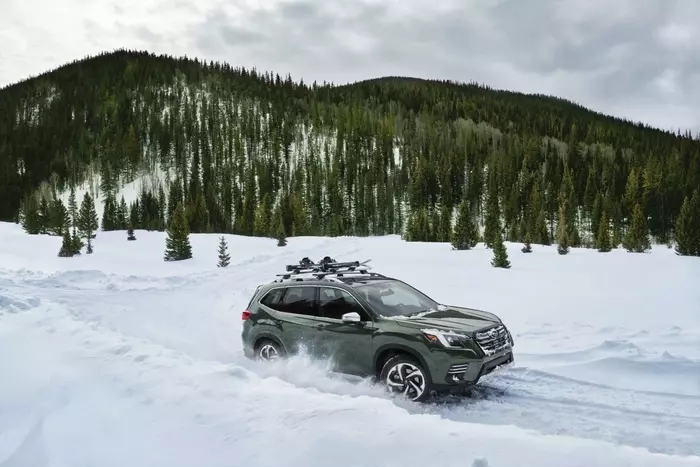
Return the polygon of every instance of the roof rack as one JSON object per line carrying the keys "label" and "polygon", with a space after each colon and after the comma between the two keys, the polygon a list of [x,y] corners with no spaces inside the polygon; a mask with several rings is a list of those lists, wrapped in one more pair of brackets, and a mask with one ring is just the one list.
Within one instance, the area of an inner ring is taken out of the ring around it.
{"label": "roof rack", "polygon": [[384,278],[385,276],[379,273],[369,272],[370,266],[367,266],[371,259],[361,262],[357,261],[343,262],[338,262],[326,255],[322,260],[317,263],[313,263],[308,257],[303,258],[298,264],[286,265],[287,272],[275,275],[279,278],[273,282],[281,282],[285,280],[297,281],[310,280],[321,280],[325,279],[339,282],[339,277],[352,276],[367,276]]}

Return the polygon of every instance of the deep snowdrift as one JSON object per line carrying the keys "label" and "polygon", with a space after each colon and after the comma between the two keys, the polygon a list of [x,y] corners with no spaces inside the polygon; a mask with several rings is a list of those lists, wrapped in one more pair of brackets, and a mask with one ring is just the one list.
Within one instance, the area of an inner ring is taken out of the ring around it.
{"label": "deep snowdrift", "polygon": [[[137,231],[137,242],[127,242],[125,232],[98,232],[93,255],[58,259],[59,237],[26,236],[16,224],[0,224],[0,466],[268,466],[397,466],[416,465],[515,466],[670,465],[700,466],[700,260],[680,257],[662,246],[643,256],[616,251],[607,254],[575,249],[562,258],[555,249],[535,245],[532,255],[520,254],[518,245],[508,245],[513,267],[504,271],[490,267],[490,250],[455,252],[447,244],[409,244],[396,238],[291,238],[286,248],[275,247],[275,240],[227,236],[233,264],[227,269],[216,268],[217,235],[192,235],[194,259],[176,263],[163,262],[164,234]],[[496,311],[512,329],[516,342],[516,365],[486,378],[471,398],[444,397],[423,405],[385,396],[381,388],[328,375],[323,364],[300,357],[268,367],[246,360],[240,353],[240,314],[255,286],[304,256],[319,258],[327,254],[339,259],[368,259],[377,270],[407,280],[441,301]]]}

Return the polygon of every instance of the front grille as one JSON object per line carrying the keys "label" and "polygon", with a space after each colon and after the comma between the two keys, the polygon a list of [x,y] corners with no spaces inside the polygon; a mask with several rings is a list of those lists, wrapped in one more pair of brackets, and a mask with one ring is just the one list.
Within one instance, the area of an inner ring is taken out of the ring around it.
{"label": "front grille", "polygon": [[484,331],[476,332],[475,337],[476,342],[477,342],[486,355],[490,356],[510,346],[511,344],[506,328],[501,324]]}
{"label": "front grille", "polygon": [[468,368],[469,364],[470,363],[467,363],[463,364],[458,364],[452,365],[448,371],[448,374],[460,374],[466,372]]}

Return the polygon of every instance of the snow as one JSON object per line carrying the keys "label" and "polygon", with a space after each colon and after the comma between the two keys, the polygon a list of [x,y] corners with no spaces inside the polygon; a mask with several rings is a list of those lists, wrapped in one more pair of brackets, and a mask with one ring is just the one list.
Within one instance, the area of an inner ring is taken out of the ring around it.
{"label": "snow", "polygon": [[[277,248],[275,240],[226,235],[232,260],[230,268],[216,268],[218,235],[191,235],[194,258],[183,262],[163,262],[164,233],[136,231],[137,241],[128,243],[125,232],[98,232],[94,254],[70,258],[57,258],[61,238],[25,235],[17,224],[0,224],[0,466],[286,466],[442,466],[454,463],[468,467],[543,466],[700,466],[700,261],[657,245],[649,254],[572,249],[568,256],[558,256],[555,247],[533,246],[533,254],[521,254],[519,244],[507,244],[512,266],[508,271],[490,267],[490,250],[452,251],[448,244],[405,243],[395,236],[368,238],[289,238],[287,247]],[[326,255],[339,259],[369,259],[374,270],[403,279],[442,302],[485,309],[501,316],[516,340],[516,363],[485,378],[470,397],[443,396],[422,405],[386,395],[380,387],[327,372],[325,364],[302,356],[268,366],[248,360],[241,354],[240,315],[255,287],[303,257],[320,258]]]}

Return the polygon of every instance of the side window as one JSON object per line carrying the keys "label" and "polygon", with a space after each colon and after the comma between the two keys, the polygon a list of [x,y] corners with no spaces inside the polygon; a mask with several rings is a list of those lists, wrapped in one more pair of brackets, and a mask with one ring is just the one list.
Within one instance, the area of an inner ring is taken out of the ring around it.
{"label": "side window", "polygon": [[280,299],[272,305],[267,305],[276,310],[288,313],[311,316],[316,316],[316,303],[315,299],[316,287],[310,286],[304,286],[302,287],[288,287],[284,289],[278,289],[284,292]]}
{"label": "side window", "polygon": [[278,306],[281,298],[284,293],[285,288],[277,288],[268,292],[260,301],[260,303],[268,307],[273,309],[278,310]]}
{"label": "side window", "polygon": [[320,312],[320,316],[333,319],[342,319],[342,315],[346,313],[354,312],[358,313],[363,321],[369,321],[369,317],[365,311],[357,301],[357,300],[344,290],[330,287],[320,287],[319,304]]}

